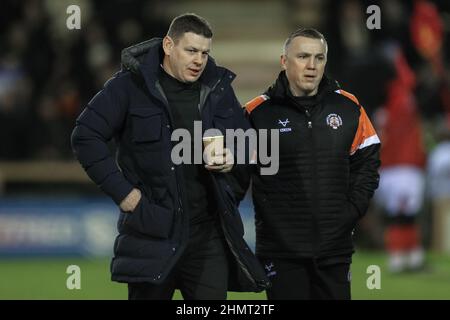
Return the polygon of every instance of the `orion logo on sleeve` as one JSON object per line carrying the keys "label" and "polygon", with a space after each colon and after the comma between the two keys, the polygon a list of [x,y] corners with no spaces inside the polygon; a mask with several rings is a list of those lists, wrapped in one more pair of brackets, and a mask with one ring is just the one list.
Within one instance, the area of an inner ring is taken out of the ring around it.
{"label": "orion logo on sleeve", "polygon": [[277,123],[283,127],[278,130],[281,132],[289,132],[293,130],[289,127],[286,127],[288,123],[289,123],[291,122],[287,119],[283,121],[280,118]]}

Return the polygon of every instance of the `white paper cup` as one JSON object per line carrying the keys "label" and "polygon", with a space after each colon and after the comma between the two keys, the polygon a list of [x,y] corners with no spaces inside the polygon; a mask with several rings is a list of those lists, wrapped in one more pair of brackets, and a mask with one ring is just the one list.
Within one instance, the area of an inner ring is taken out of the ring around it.
{"label": "white paper cup", "polygon": [[204,153],[204,159],[208,162],[216,156],[220,156],[223,155],[224,149],[224,137],[225,136],[221,135],[219,136],[215,136],[203,137]]}

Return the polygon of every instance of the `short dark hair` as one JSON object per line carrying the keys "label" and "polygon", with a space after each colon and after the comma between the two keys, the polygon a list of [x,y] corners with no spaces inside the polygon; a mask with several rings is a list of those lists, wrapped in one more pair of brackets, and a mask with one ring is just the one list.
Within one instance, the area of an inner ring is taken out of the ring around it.
{"label": "short dark hair", "polygon": [[188,13],[177,16],[173,19],[169,27],[167,34],[167,36],[171,37],[175,42],[182,37],[184,33],[191,32],[200,35],[204,36],[206,38],[211,39],[213,35],[211,27],[207,21],[203,18],[193,13]]}
{"label": "short dark hair", "polygon": [[328,45],[326,40],[323,34],[317,30],[313,28],[299,28],[290,34],[288,38],[286,40],[283,49],[283,53],[286,54],[286,51],[293,39],[300,36],[309,38],[323,40],[326,46],[328,52]]}

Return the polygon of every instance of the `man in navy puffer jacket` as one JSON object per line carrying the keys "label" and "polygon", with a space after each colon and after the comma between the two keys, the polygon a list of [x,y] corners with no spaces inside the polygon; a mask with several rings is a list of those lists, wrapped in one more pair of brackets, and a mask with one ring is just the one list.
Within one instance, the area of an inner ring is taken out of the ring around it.
{"label": "man in navy puffer jacket", "polygon": [[[227,180],[226,173],[237,168],[232,163],[232,154],[228,149],[213,162],[206,166],[202,163],[174,163],[171,154],[174,143],[171,139],[173,130],[184,129],[195,138],[195,120],[202,124],[202,130],[217,128],[224,136],[226,129],[248,129],[248,125],[231,85],[235,75],[225,68],[218,67],[209,55],[212,33],[207,21],[194,14],[185,14],[174,19],[164,39],[153,39],[124,50],[122,54],[123,70],[117,73],[90,102],[78,119],[72,135],[72,145],[77,158],[89,176],[121,209],[118,225],[119,234],[114,244],[114,256],[111,264],[112,280],[128,283],[129,299],[170,299],[175,289],[179,288],[185,299],[225,299],[228,291],[261,291],[269,284],[263,270],[243,239],[243,228],[234,195]],[[113,138],[118,151],[115,158],[110,153],[107,144]],[[202,141],[190,144],[198,148]]]}

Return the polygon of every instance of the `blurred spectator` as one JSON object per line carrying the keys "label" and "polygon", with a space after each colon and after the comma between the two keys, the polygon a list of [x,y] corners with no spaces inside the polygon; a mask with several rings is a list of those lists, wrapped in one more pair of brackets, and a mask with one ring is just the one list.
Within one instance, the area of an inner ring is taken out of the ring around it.
{"label": "blurred spectator", "polygon": [[0,136],[3,138],[0,146],[0,159],[14,160],[29,156],[30,149],[27,143],[27,139],[29,134],[29,129],[31,124],[29,115],[30,111],[28,100],[30,96],[31,88],[31,84],[17,58],[14,54],[5,55],[0,57]]}
{"label": "blurred spectator", "polygon": [[450,125],[450,78],[445,66],[444,29],[444,22],[440,15],[437,6],[429,1],[422,0],[415,2],[413,13],[411,17],[410,32],[411,36],[411,40],[415,48],[422,58],[421,62],[418,66],[418,88],[417,95],[422,114],[431,119],[438,118],[443,114],[446,114],[448,124]]}
{"label": "blurred spectator", "polygon": [[381,153],[382,167],[380,171],[380,184],[375,196],[376,203],[383,209],[387,219],[387,226],[385,232],[385,244],[389,259],[388,265],[391,272],[401,272],[407,270],[419,270],[424,265],[424,251],[422,246],[420,230],[417,217],[423,206],[424,190],[424,176],[425,152],[422,140],[421,124],[413,91],[416,84],[415,76],[408,64],[400,47],[391,47],[390,56],[396,72],[395,78],[389,83],[387,91],[387,100],[383,108],[377,114],[376,121],[382,144]]}
{"label": "blurred spectator", "polygon": [[31,140],[35,150],[34,157],[41,159],[57,159],[61,158],[60,147],[64,148],[65,138],[61,133],[63,130],[63,122],[60,121],[60,116],[56,106],[54,97],[50,94],[44,94],[37,105],[37,116],[39,120],[35,125]]}

